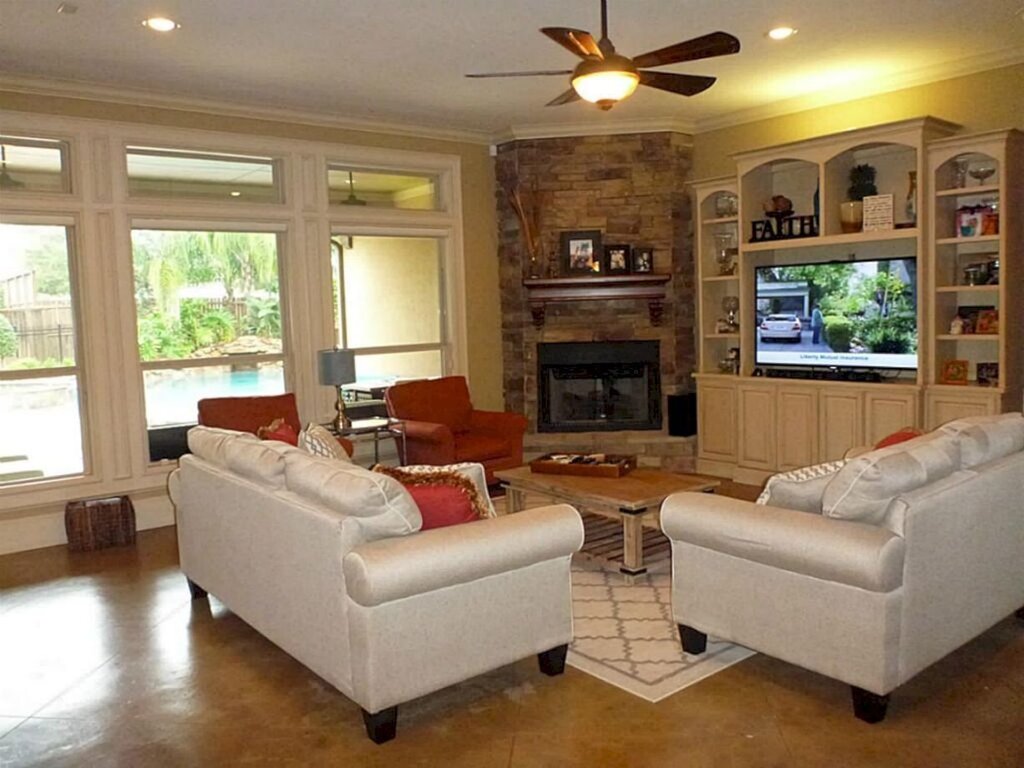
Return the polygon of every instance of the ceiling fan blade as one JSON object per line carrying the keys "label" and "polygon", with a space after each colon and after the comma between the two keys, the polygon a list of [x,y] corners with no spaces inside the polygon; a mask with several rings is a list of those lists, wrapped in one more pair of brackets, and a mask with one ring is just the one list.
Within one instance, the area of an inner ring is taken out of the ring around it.
{"label": "ceiling fan blade", "polygon": [[571,52],[582,58],[591,56],[603,59],[603,54],[597,43],[589,32],[570,28],[556,27],[546,27],[539,30],[545,35]]}
{"label": "ceiling fan blade", "polygon": [[476,73],[466,74],[465,77],[470,78],[490,78],[513,77],[550,76],[560,75],[563,76],[571,75],[574,70],[537,70],[533,71],[504,72],[500,73]]}
{"label": "ceiling fan blade", "polygon": [[580,100],[579,95],[572,87],[557,97],[546,104],[545,106],[556,106],[571,103]]}
{"label": "ceiling fan blade", "polygon": [[663,72],[639,71],[640,84],[666,91],[686,96],[693,96],[711,87],[716,81],[716,77],[689,75]]}
{"label": "ceiling fan blade", "polygon": [[633,62],[638,68],[658,66],[737,53],[740,49],[740,41],[730,34],[719,31],[696,38],[642,54],[633,58]]}

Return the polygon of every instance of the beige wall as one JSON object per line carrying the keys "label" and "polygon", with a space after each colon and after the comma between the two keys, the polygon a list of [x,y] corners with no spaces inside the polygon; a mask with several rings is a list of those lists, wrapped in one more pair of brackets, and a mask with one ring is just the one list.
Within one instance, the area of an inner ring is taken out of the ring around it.
{"label": "beige wall", "polygon": [[0,91],[0,102],[6,109],[72,117],[91,118],[183,128],[210,130],[364,146],[459,155],[461,162],[463,206],[469,378],[475,403],[482,408],[500,408],[502,404],[502,367],[494,195],[494,167],[486,145],[380,134],[322,126],[218,115],[206,113]]}
{"label": "beige wall", "polygon": [[1024,128],[1024,63],[844,103],[702,133],[694,136],[693,179],[702,179],[735,174],[735,166],[729,156],[734,153],[828,134],[840,131],[928,115],[963,125],[965,133],[1014,127]]}

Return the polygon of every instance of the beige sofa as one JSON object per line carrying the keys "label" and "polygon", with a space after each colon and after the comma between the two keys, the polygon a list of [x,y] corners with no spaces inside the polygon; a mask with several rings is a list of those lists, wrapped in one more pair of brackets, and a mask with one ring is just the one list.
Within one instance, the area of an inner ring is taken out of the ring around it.
{"label": "beige sofa", "polygon": [[870,723],[884,719],[890,691],[1018,609],[1024,606],[1024,421],[1020,414],[957,421],[909,442],[863,454],[851,460],[770,478],[759,504],[699,493],[676,494],[664,501],[662,527],[672,544],[672,605],[685,651],[703,653],[708,633],[851,684],[855,714]]}
{"label": "beige sofa", "polygon": [[583,528],[578,512],[566,505],[549,506],[510,516],[419,532],[421,517],[413,500],[396,481],[345,462],[311,456],[289,446],[230,431],[198,427],[189,432],[189,451],[169,481],[176,510],[181,567],[196,599],[208,591],[258,631],[361,706],[369,738],[379,743],[394,737],[398,704],[537,653],[543,673],[561,673],[572,631],[570,557],[582,546]]}

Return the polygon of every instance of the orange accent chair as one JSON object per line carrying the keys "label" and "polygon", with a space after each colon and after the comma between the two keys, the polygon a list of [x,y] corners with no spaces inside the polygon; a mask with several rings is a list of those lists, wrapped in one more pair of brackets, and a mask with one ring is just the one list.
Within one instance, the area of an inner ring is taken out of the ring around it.
{"label": "orange accent chair", "polygon": [[[281,418],[298,433],[302,430],[294,394],[287,393],[281,395],[269,396],[227,397],[202,399],[198,403],[198,421],[200,425],[256,434],[259,429],[268,425],[276,419]],[[343,438],[337,438],[350,457],[353,452],[353,443]]]}
{"label": "orange accent chair", "polygon": [[458,462],[478,462],[484,466],[489,486],[495,483],[494,471],[523,465],[523,439],[528,423],[522,414],[477,410],[473,408],[465,377],[454,376],[436,379],[412,381],[393,385],[386,390],[385,399],[389,415],[405,422],[406,462],[410,464],[446,465]]}

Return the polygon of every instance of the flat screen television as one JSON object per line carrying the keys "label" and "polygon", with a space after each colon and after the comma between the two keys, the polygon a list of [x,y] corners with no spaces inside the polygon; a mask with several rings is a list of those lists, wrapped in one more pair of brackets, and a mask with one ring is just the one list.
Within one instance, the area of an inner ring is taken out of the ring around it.
{"label": "flat screen television", "polygon": [[883,260],[832,262],[756,268],[756,363],[760,366],[791,366],[884,369],[916,369],[918,344],[917,323],[917,271],[914,257]]}

